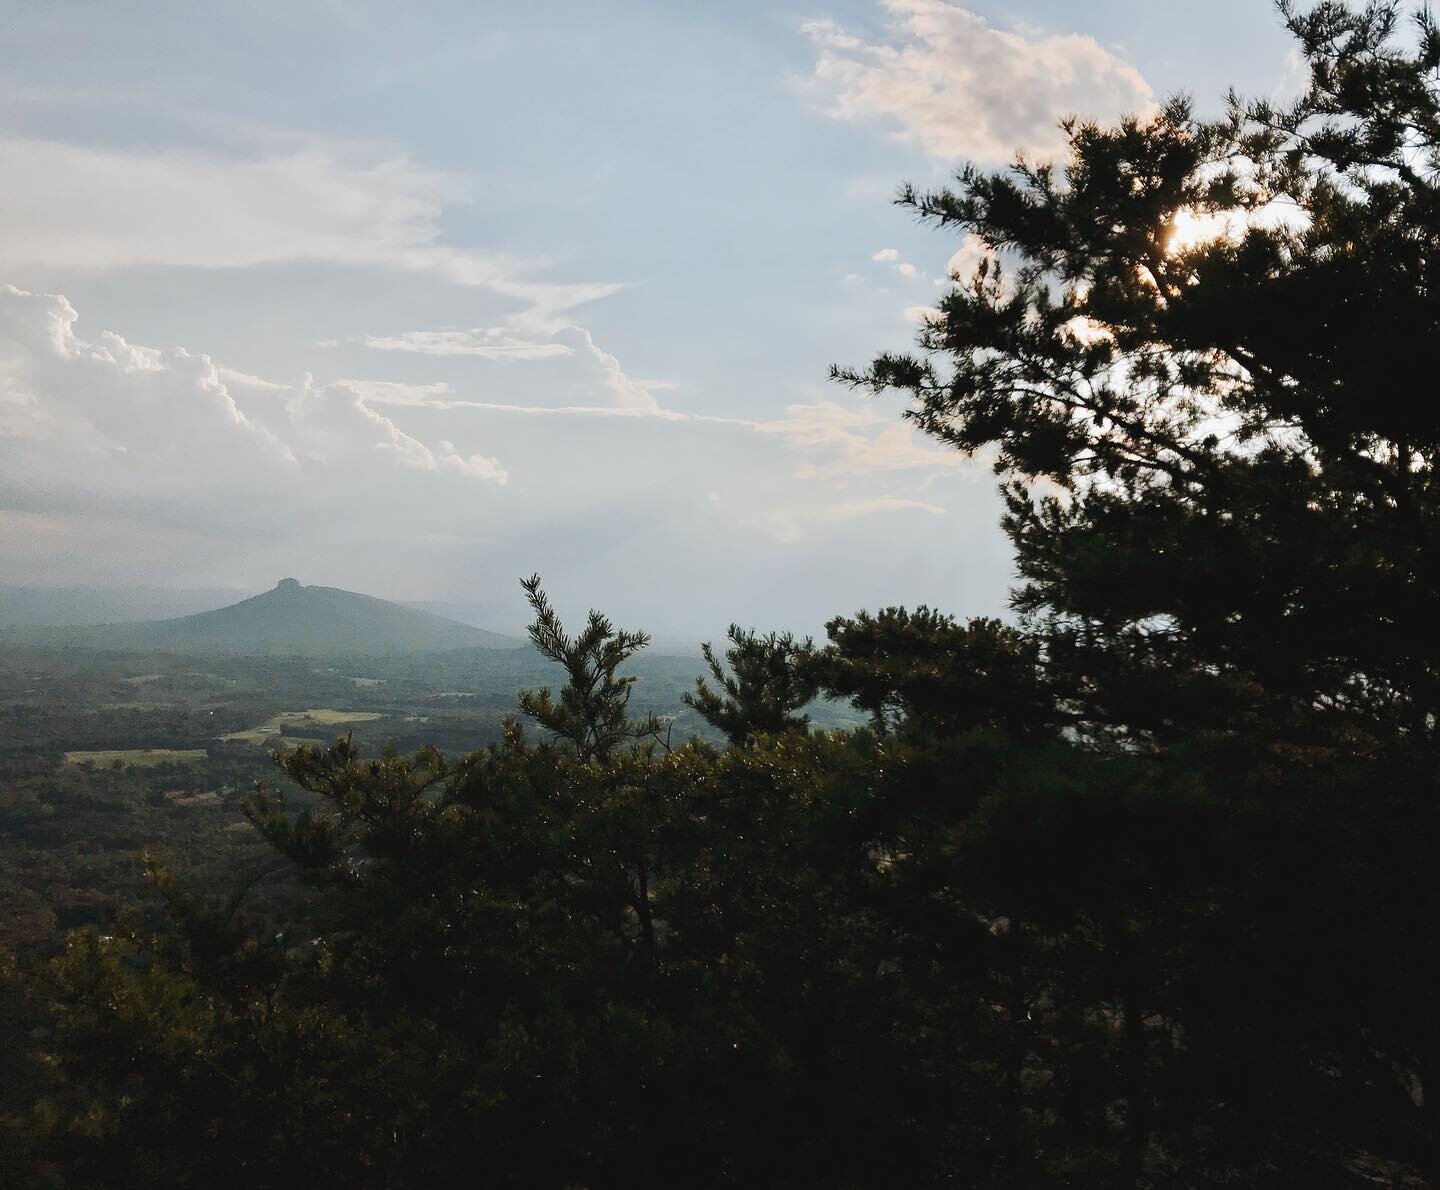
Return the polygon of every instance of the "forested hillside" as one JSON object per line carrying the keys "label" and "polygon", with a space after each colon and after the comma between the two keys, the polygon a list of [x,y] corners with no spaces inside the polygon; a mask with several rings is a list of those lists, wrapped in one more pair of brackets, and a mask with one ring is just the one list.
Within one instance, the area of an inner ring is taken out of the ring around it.
{"label": "forested hillside", "polygon": [[[1281,9],[1309,74],[1292,105],[1233,97],[1223,118],[1200,119],[1186,99],[1114,125],[1070,121],[1064,160],[960,172],[948,190],[902,190],[900,207],[945,234],[964,230],[988,249],[923,325],[915,351],[834,372],[953,450],[994,459],[1019,574],[1011,623],[894,606],[836,617],[822,642],[734,627],[684,702],[707,726],[702,739],[632,697],[643,632],[558,618],[538,577],[523,584],[552,683],[520,692],[516,716],[483,748],[295,744],[242,811],[292,890],[283,900],[201,887],[151,865],[168,917],[76,931],[55,960],[10,964],[11,1011],[27,1020],[31,1091],[6,1113],[3,1176],[16,1186],[1003,1187],[1340,1187],[1440,1185],[1440,1017],[1428,961],[1440,942],[1434,863],[1440,838],[1437,537],[1440,329],[1440,33],[1427,14],[1329,4]],[[847,702],[861,724],[816,724],[816,697]]]}

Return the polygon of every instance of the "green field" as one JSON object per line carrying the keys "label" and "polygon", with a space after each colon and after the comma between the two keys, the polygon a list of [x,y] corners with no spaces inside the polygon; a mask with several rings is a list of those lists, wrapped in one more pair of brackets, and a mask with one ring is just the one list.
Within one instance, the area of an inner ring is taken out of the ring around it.
{"label": "green field", "polygon": [[65,763],[80,765],[88,761],[97,766],[109,766],[118,761],[127,766],[145,767],[168,763],[182,763],[204,761],[208,755],[204,749],[184,750],[154,748],[148,749],[89,751],[68,751],[64,753]]}
{"label": "green field", "polygon": [[303,718],[316,724],[331,725],[353,722],[362,722],[378,720],[382,717],[379,713],[371,712],[343,711],[323,708],[314,708],[301,713]]}
{"label": "green field", "polygon": [[331,727],[344,724],[375,721],[381,718],[381,714],[374,712],[344,711],[331,708],[311,708],[306,710],[281,712],[253,728],[226,734],[222,738],[228,741],[238,741],[261,745],[271,738],[281,733],[282,729],[313,729]]}

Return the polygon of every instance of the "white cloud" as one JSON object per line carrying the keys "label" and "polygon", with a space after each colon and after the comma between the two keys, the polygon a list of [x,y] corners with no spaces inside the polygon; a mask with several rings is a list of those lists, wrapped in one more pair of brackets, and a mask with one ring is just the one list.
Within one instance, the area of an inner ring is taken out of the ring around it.
{"label": "white cloud", "polygon": [[33,443],[34,456],[14,461],[15,470],[32,467],[49,450],[98,459],[150,460],[173,469],[192,469],[202,464],[191,454],[196,441],[223,435],[245,465],[295,461],[289,447],[242,412],[210,358],[177,348],[165,352],[132,344],[107,331],[91,342],[76,335],[77,312],[62,295],[35,294],[8,285],[0,286],[0,438]]}
{"label": "white cloud", "polygon": [[239,389],[258,394],[268,393],[275,394],[288,392],[288,386],[278,383],[231,368],[217,366],[217,376],[230,389]]}
{"label": "white cloud", "polygon": [[58,141],[0,135],[0,268],[14,271],[41,268],[60,276],[154,266],[230,269],[299,262],[426,274],[451,285],[484,288],[517,304],[501,331],[454,332],[471,338],[445,338],[453,332],[416,332],[375,343],[388,349],[525,359],[563,350],[525,341],[550,336],[569,324],[568,312],[619,291],[615,282],[559,283],[523,279],[538,262],[446,243],[441,219],[447,206],[465,201],[465,189],[455,177],[400,156],[313,140],[287,150],[259,154],[106,150]]}
{"label": "white cloud", "polygon": [[503,278],[507,262],[500,258],[449,251],[438,242],[437,221],[444,203],[461,197],[458,187],[447,176],[399,157],[367,161],[348,158],[337,147],[315,145],[273,155],[245,157],[191,152],[118,152],[53,141],[7,137],[0,140],[0,165],[8,181],[0,195],[0,264],[42,264],[91,272],[145,264],[229,268],[303,259],[450,270],[478,281]]}
{"label": "white cloud", "polygon": [[[855,407],[824,399],[787,406],[784,418],[761,420],[692,413],[666,408],[620,369],[614,357],[595,346],[604,382],[616,393],[616,403],[605,405],[543,405],[473,399],[455,391],[448,383],[414,384],[393,381],[343,380],[329,387],[356,394],[365,405],[402,406],[450,411],[467,410],[526,418],[632,419],[731,428],[776,440],[806,460],[792,473],[795,478],[846,483],[854,479],[899,472],[935,475],[963,471],[972,464],[956,452],[933,446],[914,429],[878,407]],[[938,312],[928,307],[916,307],[913,316],[935,317]]]}
{"label": "white cloud", "polygon": [[[431,581],[480,588],[538,569],[617,607],[635,592],[627,577],[660,547],[705,579],[705,616],[771,615],[777,589],[813,590],[815,570],[859,554],[903,557],[923,532],[916,515],[952,505],[961,525],[979,488],[948,498],[964,461],[926,446],[880,407],[823,400],[789,407],[784,418],[761,422],[699,415],[620,398],[629,383],[650,390],[618,369],[609,405],[541,407],[471,400],[458,380],[369,379],[285,384],[186,351],[152,349],[109,334],[88,333],[65,298],[0,288],[0,566],[45,582],[174,580],[261,586],[285,574],[390,596],[422,597]],[[725,585],[741,557],[766,568],[767,603],[743,604],[757,570]],[[574,336],[574,361],[586,361],[597,388],[607,383],[601,352],[593,359]],[[637,620],[663,625],[667,594],[660,594]],[[557,432],[551,418],[593,417],[583,432]],[[878,574],[868,593],[845,596],[859,603],[883,598],[889,580]],[[634,528],[616,535],[600,528],[617,522]]]}
{"label": "white cloud", "polygon": [[948,278],[960,284],[969,284],[982,262],[994,256],[975,234],[966,234],[960,246],[949,259],[946,270]]}
{"label": "white cloud", "polygon": [[570,354],[572,349],[562,343],[533,341],[517,337],[501,326],[468,330],[445,330],[411,331],[393,335],[367,336],[362,340],[366,346],[379,350],[395,351],[438,356],[470,356],[503,361],[521,361],[541,359]]}
{"label": "white cloud", "polygon": [[412,383],[395,381],[350,379],[346,378],[335,382],[359,395],[367,405],[383,405],[440,408],[447,407],[455,392],[448,382]]}
{"label": "white cloud", "polygon": [[1088,36],[1025,34],[999,29],[977,14],[943,0],[886,0],[892,18],[886,39],[872,41],[850,34],[830,20],[811,21],[802,26],[818,52],[810,87],[833,117],[852,121],[879,118],[897,126],[899,135],[938,159],[972,158],[991,163],[1007,162],[1017,151],[1048,158],[1064,150],[1057,122],[1068,114],[1106,118],[1154,110],[1153,94],[1139,71]]}
{"label": "white cloud", "polygon": [[[144,506],[170,520],[243,517],[249,509],[265,516],[296,501],[321,476],[329,498],[361,508],[402,498],[416,471],[503,485],[507,475],[495,459],[477,452],[427,445],[366,404],[364,390],[340,384],[284,386],[232,369],[219,368],[207,355],[139,346],[107,331],[91,339],[76,333],[78,315],[66,298],[0,286],[0,493],[13,500],[18,493],[53,504]],[[399,387],[374,391],[399,396]]]}
{"label": "white cloud", "polygon": [[1206,212],[1187,207],[1175,211],[1164,245],[1168,254],[1179,254],[1212,242],[1221,241],[1232,244],[1238,243],[1250,229],[1288,228],[1295,231],[1303,230],[1308,224],[1308,215],[1291,202],[1272,201],[1253,210]]}
{"label": "white cloud", "polygon": [[1086,345],[1113,340],[1113,335],[1107,327],[1084,315],[1080,315],[1068,320],[1064,327],[1080,344]]}
{"label": "white cloud", "polygon": [[308,378],[286,406],[304,457],[329,466],[354,463],[374,454],[390,457],[403,466],[429,472],[448,471],[471,478],[506,483],[508,476],[497,460],[478,454],[462,455],[449,441],[432,448],[399,428],[392,419],[369,407],[359,390],[343,382],[318,387]]}
{"label": "white cloud", "polygon": [[956,452],[931,446],[912,428],[879,409],[858,409],[821,398],[814,403],[788,405],[786,418],[756,424],[757,432],[777,435],[813,458],[796,473],[798,478],[831,480],[882,472],[921,471],[941,472],[970,466],[969,461]]}
{"label": "white cloud", "polygon": [[[417,385],[400,382],[363,380],[348,382],[369,401],[384,404],[409,404],[449,409],[467,408],[538,415],[606,416],[637,416],[679,421],[685,420],[730,422],[734,419],[710,418],[667,410],[650,390],[669,390],[677,386],[663,382],[646,382],[629,376],[615,356],[601,348],[586,329],[570,322],[557,331],[577,341],[582,357],[597,370],[599,386],[612,399],[612,404],[549,406],[455,398],[449,383]],[[474,332],[415,332],[389,340],[366,338],[365,345],[393,349],[393,342],[419,343],[402,349],[444,355],[488,355],[484,348],[504,336],[502,331]],[[542,359],[574,355],[573,347],[558,341],[528,344],[533,353],[526,358]],[[459,336],[466,342],[457,346],[444,336]]]}
{"label": "white cloud", "polygon": [[[0,194],[0,268],[37,268],[60,275],[141,267],[244,268],[287,261],[427,273],[446,284],[482,287],[514,305],[491,326],[410,329],[351,340],[387,352],[514,362],[550,360],[580,354],[602,396],[594,408],[625,415],[692,420],[663,408],[649,384],[636,379],[573,318],[576,308],[616,293],[618,283],[551,283],[522,279],[525,263],[512,257],[452,247],[445,240],[441,220],[445,205],[464,198],[453,178],[402,157],[368,156],[323,143],[255,155],[184,152],[118,152],[59,142],[11,137],[0,140],[0,166],[10,181]],[[346,435],[373,438],[399,462],[503,482],[504,472],[488,455],[437,453],[396,433],[394,423],[369,407],[406,405],[436,409],[453,407],[448,389],[393,380],[360,380],[344,400],[313,395],[276,409],[290,387],[232,369],[212,382],[259,401],[257,431],[318,458],[336,447],[335,426],[320,429],[312,422],[321,408],[347,422]],[[183,351],[166,358],[126,346],[130,367],[176,372]],[[6,397],[6,416],[14,423],[22,418],[22,397]],[[34,410],[24,414],[29,433],[37,433],[48,415]],[[94,449],[108,449],[93,418],[88,432]],[[293,441],[303,420],[308,439]]]}
{"label": "white cloud", "polygon": [[841,514],[849,516],[865,515],[878,512],[907,511],[921,511],[934,515],[943,515],[946,511],[944,507],[930,502],[901,497],[878,497],[873,499],[851,502],[839,506],[838,510]]}
{"label": "white cloud", "polygon": [[[586,328],[561,317],[558,307],[542,312],[540,306],[533,306],[515,317],[515,321],[550,337],[546,341],[517,338],[508,326],[462,330],[413,331],[391,336],[367,336],[362,341],[371,348],[439,356],[466,356],[509,361],[551,359],[575,354],[576,348],[560,340],[561,335],[573,339],[584,358],[597,368],[601,385],[613,400],[613,407],[565,406],[569,412],[619,412],[636,415],[689,419],[688,415],[674,414],[663,407],[652,391],[674,389],[675,384],[643,381],[629,376],[616,356],[600,347]],[[474,407],[510,408],[505,403],[471,402]],[[425,403],[436,404],[435,393],[427,393]],[[387,400],[387,392],[377,389],[378,399]],[[448,402],[450,407],[466,402]]]}
{"label": "white cloud", "polygon": [[[448,380],[354,379],[283,384],[187,351],[144,346],[107,332],[86,336],[65,297],[0,288],[0,508],[9,511],[0,535],[25,531],[18,514],[43,517],[57,556],[47,572],[81,573],[85,564],[64,550],[94,550],[108,531],[136,544],[137,557],[163,558],[168,547],[195,557],[249,539],[333,540],[366,525],[384,541],[411,534],[471,532],[490,515],[463,492],[503,491],[511,475],[491,451],[476,450],[493,426],[464,416],[466,410],[523,415],[502,437],[533,445],[524,462],[528,490],[550,464],[543,457],[558,436],[518,429],[533,417],[626,418],[728,430],[721,438],[674,436],[645,443],[646,466],[626,469],[619,489],[645,492],[663,470],[692,479],[707,502],[720,475],[716,458],[755,459],[759,440],[801,457],[799,468],[770,467],[769,494],[747,493],[732,508],[733,523],[784,544],[832,533],[844,518],[936,505],[883,489],[897,471],[921,482],[966,464],[956,454],[933,448],[883,409],[824,400],[788,406],[784,418],[762,421],[669,410],[583,329],[573,325],[560,331],[610,402],[605,404],[546,407],[472,399]],[[28,546],[0,540],[0,555],[22,559]],[[571,477],[588,433],[566,448]],[[685,457],[656,463],[675,449]]]}
{"label": "white cloud", "polygon": [[943,316],[940,310],[934,307],[917,305],[905,308],[902,312],[902,316],[908,320],[923,325],[935,325],[943,321]]}
{"label": "white cloud", "polygon": [[298,451],[305,460],[331,469],[378,455],[387,455],[403,465],[425,470],[434,470],[433,453],[421,443],[400,432],[391,420],[368,407],[359,394],[342,384],[318,386],[307,376],[303,384],[291,393],[286,404],[286,411]]}
{"label": "white cloud", "polygon": [[921,270],[912,263],[901,259],[898,250],[891,248],[876,251],[871,257],[871,261],[890,266],[900,276],[908,280],[923,278]]}
{"label": "white cloud", "polygon": [[589,332],[582,327],[572,326],[571,330],[581,339],[585,349],[600,368],[604,379],[605,386],[613,396],[618,408],[649,414],[660,413],[661,405],[643,384],[627,375],[617,358],[598,346]]}

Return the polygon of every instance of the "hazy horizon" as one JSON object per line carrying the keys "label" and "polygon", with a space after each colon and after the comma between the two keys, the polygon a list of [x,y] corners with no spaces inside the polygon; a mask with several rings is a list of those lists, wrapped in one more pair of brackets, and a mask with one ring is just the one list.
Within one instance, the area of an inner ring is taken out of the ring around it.
{"label": "hazy horizon", "polygon": [[[0,634],[9,629],[93,627],[134,625],[189,616],[230,607],[269,593],[296,579],[286,576],[262,590],[151,585],[111,585],[77,584],[60,585],[0,583]],[[532,614],[522,597],[512,598],[390,601],[463,624],[514,637],[517,643],[524,641]],[[699,635],[683,637],[651,633],[651,647],[683,646],[687,652],[698,651],[702,639]],[[300,583],[306,587],[345,590],[326,583]],[[705,634],[716,641],[724,636],[723,626]],[[822,636],[819,624],[803,630]],[[365,590],[350,593],[369,596]]]}
{"label": "hazy horizon", "polygon": [[13,585],[266,591],[284,576],[400,601],[489,602],[524,622],[517,578],[537,570],[567,615],[592,606],[664,638],[714,639],[729,622],[806,631],[857,608],[925,602],[960,615],[1002,613],[1012,566],[991,474],[910,430],[896,401],[874,401],[826,382],[826,368],[905,346],[971,248],[913,224],[888,201],[902,180],[937,186],[965,159],[996,165],[1018,148],[1044,156],[1058,144],[1057,119],[1072,111],[1108,120],[1186,89],[1207,104],[1228,84],[1266,95],[1294,84],[1290,45],[1269,5],[1232,0],[1198,9],[1114,1],[1098,5],[836,1],[707,9],[661,5],[423,6],[400,19],[391,7],[334,1],[217,12],[32,5],[11,13],[4,61],[0,217],[0,581]]}

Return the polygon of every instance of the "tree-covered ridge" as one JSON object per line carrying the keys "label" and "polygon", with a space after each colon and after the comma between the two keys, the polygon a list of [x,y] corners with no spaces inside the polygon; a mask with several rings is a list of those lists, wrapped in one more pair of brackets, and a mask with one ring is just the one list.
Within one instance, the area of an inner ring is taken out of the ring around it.
{"label": "tree-covered ridge", "polygon": [[[54,1010],[40,1049],[47,1083],[33,1111],[9,1122],[19,1184],[974,1187],[1417,1186],[1440,1182],[1440,1032],[1427,959],[1436,946],[1437,742],[1434,572],[1437,304],[1440,36],[1424,13],[1404,30],[1398,4],[1281,9],[1310,67],[1310,85],[1290,107],[1233,99],[1225,119],[1199,121],[1185,102],[1109,129],[1074,121],[1066,162],[960,174],[951,190],[902,198],[920,217],[979,236],[997,257],[950,293],[911,357],[886,356],[842,379],[906,396],[911,420],[958,450],[991,452],[1005,483],[1020,574],[1016,626],[895,607],[831,621],[825,645],[734,628],[687,701],[729,744],[670,739],[657,719],[631,715],[628,664],[645,639],[596,613],[572,636],[532,578],[533,643],[561,667],[562,684],[519,699],[545,738],[512,721],[499,742],[463,756],[302,746],[279,756],[284,777],[315,803],[296,813],[281,786],[256,792],[246,814],[310,891],[287,922],[248,920],[244,898],[209,903],[153,872],[174,913],[172,930],[76,934],[63,958],[28,979]],[[818,693],[853,702],[868,727],[813,731],[804,711]]]}

